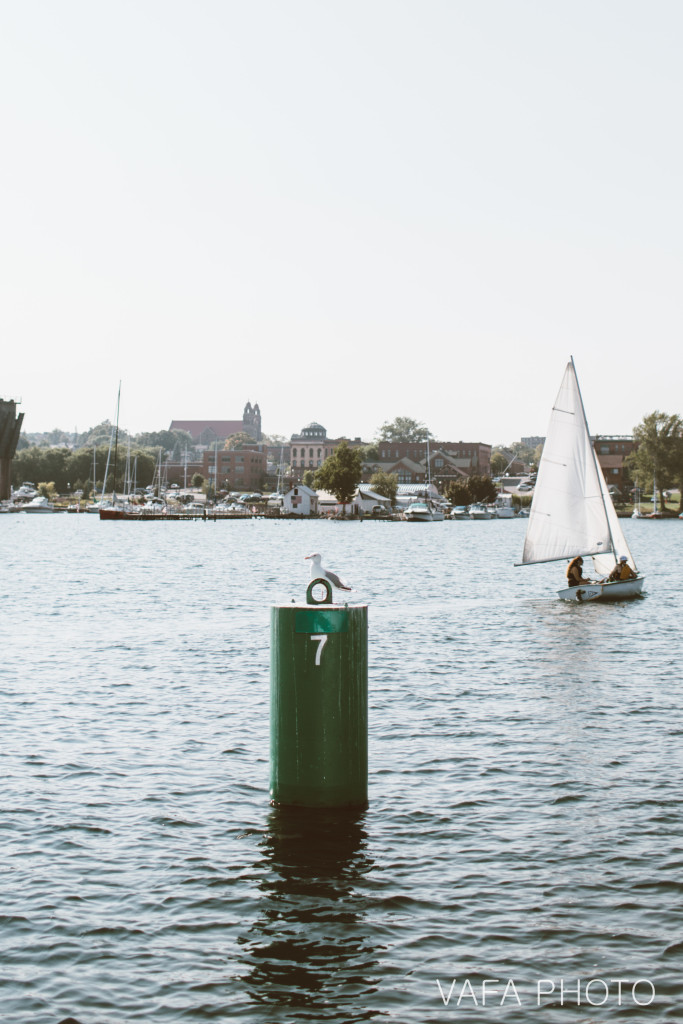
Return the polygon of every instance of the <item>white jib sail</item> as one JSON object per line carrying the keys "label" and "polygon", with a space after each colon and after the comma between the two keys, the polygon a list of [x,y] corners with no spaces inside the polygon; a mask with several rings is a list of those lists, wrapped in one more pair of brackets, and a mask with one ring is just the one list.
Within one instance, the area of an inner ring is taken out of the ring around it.
{"label": "white jib sail", "polygon": [[[586,422],[574,366],[571,361],[567,366],[553,409],[537,477],[521,564],[567,559],[580,555],[607,556],[612,568],[615,564],[609,527],[616,525],[616,536],[623,537],[602,473],[596,459]],[[614,519],[607,522],[610,508]],[[624,547],[623,553],[629,556],[630,552]],[[600,572],[606,572],[601,562]]]}
{"label": "white jib sail", "polygon": [[621,556],[626,556],[629,564],[633,570],[638,571],[634,559],[626,541],[601,469],[598,463],[598,467],[608,521],[612,538],[613,552],[602,555],[593,555],[594,570],[599,574],[606,575],[610,573]]}

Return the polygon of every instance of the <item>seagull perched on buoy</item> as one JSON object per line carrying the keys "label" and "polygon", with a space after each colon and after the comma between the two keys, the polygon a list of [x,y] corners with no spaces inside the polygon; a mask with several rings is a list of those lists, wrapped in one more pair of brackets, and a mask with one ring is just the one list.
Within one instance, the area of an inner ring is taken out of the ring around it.
{"label": "seagull perched on buoy", "polygon": [[350,591],[352,590],[339,576],[329,570],[325,569],[321,564],[321,555],[317,552],[304,557],[311,560],[311,579],[323,579],[329,581],[335,587],[341,590]]}

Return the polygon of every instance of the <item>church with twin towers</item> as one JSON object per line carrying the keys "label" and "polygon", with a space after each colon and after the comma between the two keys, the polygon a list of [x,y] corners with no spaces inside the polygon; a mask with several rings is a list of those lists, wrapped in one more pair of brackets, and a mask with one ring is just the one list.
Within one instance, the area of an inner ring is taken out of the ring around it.
{"label": "church with twin towers", "polygon": [[242,420],[173,420],[169,429],[185,431],[191,435],[194,444],[208,446],[218,442],[223,442],[233,435],[239,433],[245,433],[249,435],[257,442],[262,441],[261,414],[258,402],[253,405],[247,400],[243,413]]}

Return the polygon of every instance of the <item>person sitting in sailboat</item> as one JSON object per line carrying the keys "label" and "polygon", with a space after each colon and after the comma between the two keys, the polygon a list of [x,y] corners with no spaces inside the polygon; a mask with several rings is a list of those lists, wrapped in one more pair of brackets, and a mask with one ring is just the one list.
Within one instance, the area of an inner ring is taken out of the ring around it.
{"label": "person sitting in sailboat", "polygon": [[622,555],[617,564],[608,577],[608,581],[612,582],[636,578],[637,574],[628,563],[628,557]]}
{"label": "person sitting in sailboat", "polygon": [[592,581],[582,576],[582,570],[583,560],[581,556],[577,556],[569,562],[566,575],[569,587],[579,586],[577,585],[591,583]]}

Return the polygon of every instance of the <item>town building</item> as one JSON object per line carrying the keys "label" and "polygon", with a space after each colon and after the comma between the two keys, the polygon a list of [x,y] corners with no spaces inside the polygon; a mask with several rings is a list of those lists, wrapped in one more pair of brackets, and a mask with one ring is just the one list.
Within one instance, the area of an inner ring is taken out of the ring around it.
{"label": "town building", "polygon": [[267,461],[266,452],[255,446],[229,450],[223,449],[206,450],[203,454],[201,472],[211,488],[217,490],[249,492],[262,490],[267,472]]}
{"label": "town building", "polygon": [[[430,475],[442,491],[451,480],[465,479],[473,474],[490,476],[490,462],[492,446],[477,442],[441,442],[431,441],[430,446]],[[378,459],[364,462],[364,475],[368,478],[380,471],[397,476],[399,485],[415,485],[424,483],[428,480],[426,442],[407,442],[379,441],[377,445]]]}
{"label": "town building", "polygon": [[439,489],[434,482],[426,482],[421,485],[419,483],[403,484],[398,485],[395,504],[403,509],[417,500],[429,500],[438,501],[440,497]]}
{"label": "town building", "polygon": [[342,505],[333,493],[325,491],[318,491],[318,509],[321,514],[352,516],[372,515],[379,510],[386,512],[391,511],[391,503],[390,499],[372,490],[367,484],[361,483],[356,489],[350,502]]}
{"label": "town building", "polygon": [[209,446],[223,442],[235,434],[244,432],[258,442],[262,440],[261,419],[261,413],[258,403],[252,407],[250,402],[246,402],[241,420],[173,420],[169,429],[184,431],[190,434],[194,445]]}
{"label": "town building", "polygon": [[[473,474],[490,476],[490,460],[493,446],[479,442],[457,442],[431,441],[430,446],[436,454],[437,449],[441,456],[447,456],[451,465],[458,468],[466,477]],[[426,442],[409,442],[379,441],[377,445],[378,451],[378,461],[383,469],[388,464],[398,464],[399,461],[407,458],[413,462],[424,463],[427,455]]]}
{"label": "town building", "polygon": [[200,474],[203,478],[205,474],[203,457],[193,452],[177,461],[169,459],[162,465],[162,479],[166,485],[176,484],[180,487],[191,487],[193,475]]}
{"label": "town building", "polygon": [[[471,474],[462,465],[462,460],[452,453],[439,448],[430,451],[430,473],[431,479],[438,486],[438,490],[443,493],[451,481],[466,480]],[[490,461],[489,463],[489,475],[490,473]]]}
{"label": "town building", "polygon": [[318,493],[314,490],[303,484],[297,484],[291,488],[283,497],[283,510],[286,514],[302,516],[309,516],[317,513],[319,497]]}
{"label": "town building", "polygon": [[289,452],[282,452],[283,459],[289,459],[289,464],[291,468],[291,479],[293,483],[300,482],[303,478],[304,473],[309,470],[316,471],[329,456],[333,454],[337,447],[345,440],[350,447],[360,447],[363,443],[359,437],[352,440],[345,438],[328,439],[326,428],[317,422],[311,422],[297,434],[293,434],[290,439]]}
{"label": "town building", "polygon": [[631,475],[625,464],[626,457],[638,448],[638,443],[631,435],[596,435],[592,439],[596,454],[608,487],[613,486],[626,498],[632,485]]}
{"label": "town building", "polygon": [[528,448],[535,449],[540,445],[543,445],[545,442],[545,436],[533,435],[535,436],[523,437],[520,440],[523,445]]}

